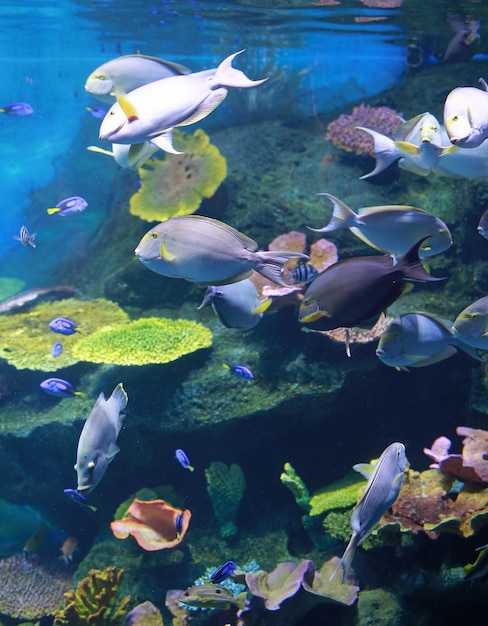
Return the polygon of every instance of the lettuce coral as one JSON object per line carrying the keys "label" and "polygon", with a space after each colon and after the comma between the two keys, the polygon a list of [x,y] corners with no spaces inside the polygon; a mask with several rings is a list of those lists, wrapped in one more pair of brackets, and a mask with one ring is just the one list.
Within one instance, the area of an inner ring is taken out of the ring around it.
{"label": "lettuce coral", "polygon": [[313,495],[310,500],[310,515],[314,516],[337,509],[348,509],[356,505],[359,493],[361,487],[364,487],[365,483],[357,473],[351,473],[342,479],[320,490]]}
{"label": "lettuce coral", "polygon": [[181,155],[166,154],[164,160],[153,159],[138,170],[140,179],[140,187],[130,200],[130,213],[148,221],[163,221],[173,217],[190,214],[197,210],[203,198],[211,198],[225,177],[227,170],[226,160],[215,146],[211,144],[204,130],[197,129],[193,135],[175,130],[173,136],[176,149],[183,151]]}
{"label": "lettuce coral", "polygon": [[[83,336],[113,324],[119,324],[128,320],[128,316],[117,304],[102,298],[84,301],[71,298],[60,301],[42,303],[27,312],[10,315],[0,316],[0,334],[2,338],[0,349],[0,357],[18,369],[42,370],[51,372],[78,362],[79,358],[75,356],[74,349]],[[74,320],[81,327],[81,331],[69,336],[62,336],[51,331],[48,325],[51,320],[60,316]],[[53,343],[61,338],[63,351],[59,357],[53,357],[51,351]]]}
{"label": "lettuce coral", "polygon": [[170,362],[202,348],[210,347],[212,343],[212,333],[208,328],[197,322],[182,319],[148,318],[143,318],[124,324],[117,324],[101,330],[79,340],[74,349],[74,353],[79,360],[91,362],[130,366]]}

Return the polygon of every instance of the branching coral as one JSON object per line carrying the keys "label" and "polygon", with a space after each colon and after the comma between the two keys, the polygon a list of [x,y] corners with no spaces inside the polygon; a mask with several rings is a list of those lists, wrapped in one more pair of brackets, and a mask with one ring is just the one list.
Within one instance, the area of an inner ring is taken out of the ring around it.
{"label": "branching coral", "polygon": [[[42,303],[27,312],[0,317],[0,334],[2,338],[0,349],[0,357],[18,369],[26,369],[52,371],[72,365],[80,359],[74,355],[74,347],[84,336],[104,327],[128,321],[128,316],[116,303],[103,299],[97,299],[84,301],[71,298],[58,302],[48,302]],[[81,327],[82,332],[62,337],[63,351],[59,357],[52,357],[52,344],[62,336],[49,330],[48,322],[60,316],[72,319]]]}
{"label": "branching coral", "polygon": [[78,359],[95,363],[106,363],[120,365],[143,365],[151,363],[166,363],[203,348],[210,347],[212,343],[212,335],[210,330],[201,324],[193,321],[181,319],[149,318],[143,318],[126,324],[118,324],[101,330],[79,340],[73,351]]}
{"label": "branching coral", "polygon": [[245,489],[245,479],[244,474],[240,466],[236,464],[227,465],[221,462],[212,462],[205,472],[207,483],[207,490],[210,495],[213,509],[220,526],[220,532],[223,537],[229,537],[235,535],[237,531],[235,521],[240,503]]}
{"label": "branching coral", "polygon": [[19,619],[33,620],[54,614],[63,600],[63,596],[72,584],[73,569],[58,559],[47,559],[33,553],[28,555],[16,554],[0,562],[0,613]]}
{"label": "branching coral", "polygon": [[297,474],[295,470],[290,463],[285,463],[284,470],[280,476],[280,479],[283,484],[288,487],[293,494],[296,502],[300,507],[308,513],[310,510],[310,495],[306,486],[301,478]]}
{"label": "branching coral", "polygon": [[65,593],[65,600],[66,606],[56,612],[54,622],[55,626],[114,626],[120,623],[120,619],[125,613],[125,608],[131,597],[127,596],[118,602],[117,594],[123,575],[123,570],[111,566],[102,571],[95,569],[90,570],[87,577],[80,581],[75,589]]}
{"label": "branching coral", "polygon": [[209,143],[209,139],[203,130],[197,129],[193,135],[174,130],[174,142],[176,149],[183,151],[181,155],[166,154],[164,160],[153,159],[138,170],[140,179],[140,188],[130,199],[130,213],[148,221],[163,221],[176,216],[190,214],[197,210],[203,198],[211,198],[226,176],[226,161],[215,146]]}

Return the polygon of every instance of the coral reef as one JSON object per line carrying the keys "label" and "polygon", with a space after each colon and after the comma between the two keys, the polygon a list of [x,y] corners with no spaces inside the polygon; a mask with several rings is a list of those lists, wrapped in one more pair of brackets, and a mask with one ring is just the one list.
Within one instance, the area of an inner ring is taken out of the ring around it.
{"label": "coral reef", "polygon": [[296,502],[300,507],[308,513],[310,510],[310,495],[308,490],[302,479],[297,474],[295,470],[290,463],[285,463],[284,470],[280,476],[281,482],[292,492]]}
{"label": "coral reef", "polygon": [[357,605],[357,619],[355,623],[356,626],[398,626],[403,623],[403,610],[398,600],[394,594],[389,591],[381,589],[370,589],[360,592]]}
{"label": "coral reef", "polygon": [[127,616],[125,626],[163,626],[163,621],[161,613],[154,604],[148,601],[145,601],[134,608]]}
{"label": "coral reef", "polygon": [[131,597],[126,595],[120,602],[117,597],[124,570],[111,566],[103,570],[94,569],[90,570],[87,577],[80,581],[75,589],[65,593],[65,606],[55,612],[54,623],[57,626],[114,626],[120,623],[120,619],[125,613],[125,608]]}
{"label": "coral reef", "polygon": [[316,332],[328,337],[333,341],[346,344],[347,340],[349,344],[363,344],[378,340],[385,331],[393,319],[392,317],[381,314],[375,325],[370,329],[350,329],[340,328],[328,331],[322,331],[310,329],[306,332]]}
{"label": "coral reef", "polygon": [[435,461],[429,467],[438,469],[445,473],[451,474],[462,481],[488,483],[488,461],[487,457],[488,443],[488,431],[459,426],[456,430],[457,435],[464,436],[462,454],[449,454],[452,442],[447,437],[441,437],[435,440],[431,449],[424,448],[424,453]]}
{"label": "coral reef", "polygon": [[115,536],[120,539],[124,539],[131,535],[144,550],[151,551],[175,547],[182,542],[188,529],[191,513],[188,509],[183,510],[173,507],[162,500],[143,501],[135,498],[127,510],[128,516],[113,521],[110,526]]}
{"label": "coral reef", "polygon": [[372,137],[366,132],[355,128],[359,126],[364,126],[388,136],[391,136],[396,127],[402,122],[402,114],[386,106],[374,107],[363,103],[354,108],[351,115],[343,114],[337,119],[328,124],[325,140],[330,141],[337,147],[348,152],[352,152],[358,155],[365,155],[374,156],[374,143]]}
{"label": "coral reef", "polygon": [[359,588],[353,581],[354,576],[351,572],[345,582],[342,582],[340,577],[333,576],[340,561],[339,557],[333,557],[324,563],[319,570],[313,570],[313,578],[310,585],[305,577],[302,583],[303,589],[323,600],[329,600],[350,606],[355,602],[358,596]]}
{"label": "coral reef", "polygon": [[220,527],[220,533],[222,537],[231,537],[237,533],[235,521],[245,487],[245,478],[241,467],[236,464],[227,465],[221,462],[212,462],[205,472],[207,483],[207,490],[210,496],[213,510]]}
{"label": "coral reef", "polygon": [[32,553],[25,554],[19,553],[0,561],[0,613],[19,619],[35,620],[55,613],[63,600],[63,595],[71,587],[73,575],[73,569],[57,558],[48,558]]}
{"label": "coral reef", "polygon": [[148,221],[163,221],[173,217],[190,214],[197,210],[203,198],[211,198],[225,177],[227,170],[226,161],[217,148],[209,142],[209,138],[202,129],[197,129],[193,135],[176,130],[173,135],[175,148],[185,153],[180,155],[166,154],[163,161],[154,158],[138,169],[140,180],[140,187],[130,200],[130,213]]}
{"label": "coral reef", "polygon": [[313,494],[310,500],[310,515],[315,516],[335,510],[342,509],[348,509],[356,505],[361,487],[364,487],[365,483],[357,473],[351,472],[341,480],[331,484]]}
{"label": "coral reef", "polygon": [[[80,359],[74,355],[74,348],[82,338],[99,329],[128,321],[128,316],[117,304],[101,298],[83,301],[71,298],[58,302],[48,302],[42,303],[27,312],[0,317],[0,333],[3,339],[0,349],[0,357],[18,369],[27,369],[49,371],[54,371],[76,363]],[[52,357],[51,346],[60,336],[50,330],[48,325],[50,321],[61,315],[75,321],[81,328],[81,332],[62,337],[63,351],[59,357]]]}
{"label": "coral reef", "polygon": [[97,363],[107,363],[121,365],[143,365],[151,363],[167,363],[200,349],[210,347],[212,342],[212,333],[208,328],[195,321],[180,319],[175,320],[162,318],[142,318],[125,324],[118,324],[101,330],[79,340],[73,351],[77,359]]}
{"label": "coral reef", "polygon": [[300,588],[305,577],[309,571],[313,570],[313,563],[309,560],[303,560],[298,563],[291,561],[286,561],[278,563],[274,570],[269,573],[262,570],[252,573],[247,573],[245,577],[246,583],[252,595],[263,599],[266,609],[273,611],[278,610],[284,601],[297,593]]}

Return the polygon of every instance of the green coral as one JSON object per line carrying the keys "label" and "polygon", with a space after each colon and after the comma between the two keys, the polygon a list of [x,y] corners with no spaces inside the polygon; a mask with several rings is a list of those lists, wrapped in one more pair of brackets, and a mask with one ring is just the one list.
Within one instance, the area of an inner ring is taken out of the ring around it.
{"label": "green coral", "polygon": [[[105,299],[96,299],[83,301],[72,298],[61,301],[41,303],[27,312],[10,315],[0,316],[0,334],[2,338],[0,349],[0,357],[18,369],[53,371],[66,367],[78,362],[79,358],[75,356],[74,349],[79,341],[88,334],[105,327],[128,321],[128,316],[117,304]],[[48,325],[51,320],[60,316],[72,319],[80,326],[81,332],[66,336],[54,333]],[[55,341],[62,341],[63,351],[59,357],[53,357],[51,352],[52,346]]]}
{"label": "green coral", "polygon": [[0,301],[3,301],[17,294],[24,288],[25,284],[22,280],[16,278],[0,277]]}
{"label": "green coral", "polygon": [[105,363],[119,365],[143,365],[153,363],[167,363],[202,348],[210,347],[212,343],[212,333],[208,328],[197,322],[182,319],[148,318],[143,318],[129,323],[115,325],[101,330],[81,339],[74,348],[75,355],[80,360],[96,363]]}
{"label": "green coral", "polygon": [[288,487],[293,494],[296,502],[300,507],[308,513],[310,510],[310,495],[306,486],[302,480],[297,474],[295,470],[290,463],[285,463],[284,470],[280,476],[281,482],[287,487]]}
{"label": "green coral", "polygon": [[75,589],[65,593],[65,600],[66,606],[55,613],[54,622],[55,626],[114,626],[123,624],[122,617],[125,613],[125,608],[131,597],[126,595],[119,603],[117,596],[124,570],[111,566],[102,571],[95,569],[90,570],[87,577],[80,581]]}
{"label": "green coral", "polygon": [[338,509],[349,509],[357,503],[358,497],[361,487],[365,485],[364,479],[362,480],[357,473],[350,473],[341,480],[331,484],[315,493],[310,500],[310,515],[320,515],[323,513]]}
{"label": "green coral", "polygon": [[210,496],[214,513],[220,525],[220,533],[222,537],[231,537],[237,533],[237,529],[235,525],[235,521],[245,487],[245,478],[241,467],[236,464],[227,465],[221,462],[212,462],[205,472],[207,483],[207,490]]}
{"label": "green coral", "polygon": [[197,129],[193,135],[175,130],[173,136],[175,148],[184,153],[179,155],[165,154],[164,160],[153,159],[138,169],[140,180],[140,187],[130,200],[130,213],[148,221],[163,221],[172,217],[191,214],[198,209],[203,198],[211,198],[225,177],[227,169],[226,160],[215,146],[211,144],[204,130]]}

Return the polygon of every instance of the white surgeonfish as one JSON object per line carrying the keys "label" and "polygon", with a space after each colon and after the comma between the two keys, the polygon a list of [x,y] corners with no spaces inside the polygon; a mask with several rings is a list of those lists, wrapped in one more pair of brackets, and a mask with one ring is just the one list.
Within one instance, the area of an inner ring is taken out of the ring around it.
{"label": "white surgeonfish", "polygon": [[243,51],[231,55],[222,61],[216,70],[171,77],[144,85],[127,94],[117,94],[117,102],[110,109],[101,123],[100,132],[100,139],[114,143],[131,144],[151,141],[163,150],[175,152],[172,143],[172,131],[174,127],[190,125],[207,117],[225,98],[228,92],[225,87],[235,87],[246,88],[258,86],[268,79],[251,80],[243,72],[232,67],[232,60]]}
{"label": "white surgeonfish", "polygon": [[201,309],[209,303],[211,303],[212,307],[222,324],[228,328],[233,328],[245,330],[255,327],[261,319],[264,313],[272,303],[271,297],[260,302],[256,287],[250,279],[245,279],[234,283],[218,286],[209,286],[206,291],[204,298],[198,309]]}
{"label": "white surgeonfish", "polygon": [[137,144],[113,144],[111,151],[95,146],[89,146],[86,148],[90,151],[107,155],[113,157],[116,163],[123,168],[136,169],[142,165],[158,150],[157,146],[150,142],[145,142]]}
{"label": "white surgeonfish", "polygon": [[479,349],[488,350],[488,296],[484,296],[471,304],[467,307],[458,315],[453,324],[453,330],[456,336],[464,343]]}
{"label": "white surgeonfish", "polygon": [[86,81],[85,90],[98,99],[108,103],[113,103],[116,93],[127,93],[145,84],[173,76],[189,74],[190,70],[182,65],[147,55],[134,54],[117,57],[101,65],[90,74]]}
{"label": "white surgeonfish", "polygon": [[296,252],[282,251],[257,251],[258,246],[255,241],[219,220],[202,216],[191,215],[171,218],[157,225],[147,232],[139,243],[135,251],[136,256],[151,270],[161,275],[214,285],[232,283],[249,277],[254,270],[276,283],[287,286],[282,276],[283,265],[291,258],[302,258],[309,259],[307,255]]}
{"label": "white surgeonfish", "polygon": [[78,482],[77,491],[85,495],[90,493],[96,487],[103,477],[107,469],[108,465],[119,451],[116,440],[122,426],[124,415],[120,413],[127,406],[128,398],[121,382],[115,388],[108,399],[101,393],[85,423],[79,438],[76,463],[74,467],[77,473]]}
{"label": "white surgeonfish", "polygon": [[437,363],[454,355],[459,348],[477,360],[481,360],[474,348],[466,344],[457,336],[453,333],[452,322],[431,314],[414,312],[410,312],[402,315],[392,320],[380,338],[376,352],[379,359],[385,364],[400,370],[406,370],[410,367],[422,367]]}
{"label": "white surgeonfish", "polygon": [[480,145],[488,136],[488,86],[484,79],[480,78],[479,81],[483,88],[469,87],[458,87],[449,93],[444,104],[444,125],[451,142],[459,147],[471,149]]}
{"label": "white surgeonfish", "polygon": [[370,464],[357,464],[352,468],[369,478],[364,494],[352,513],[350,523],[353,533],[344,553],[337,567],[332,574],[329,580],[333,578],[341,566],[343,567],[343,583],[347,578],[356,549],[369,535],[374,529],[386,511],[393,505],[399,494],[402,485],[406,463],[405,446],[399,442],[394,442],[385,449],[374,466]]}
{"label": "white surgeonfish", "polygon": [[390,205],[360,208],[357,214],[343,202],[331,194],[325,193],[316,194],[327,197],[333,204],[333,214],[331,219],[325,227],[319,229],[307,227],[316,232],[328,233],[341,229],[348,229],[365,243],[377,250],[397,256],[405,254],[416,242],[425,237],[430,237],[421,246],[419,250],[419,256],[423,258],[436,255],[448,249],[452,243],[451,233],[445,223],[435,216],[421,209],[409,206],[399,205]]}

